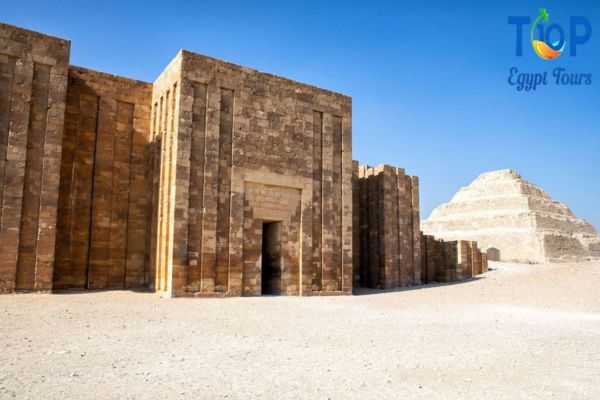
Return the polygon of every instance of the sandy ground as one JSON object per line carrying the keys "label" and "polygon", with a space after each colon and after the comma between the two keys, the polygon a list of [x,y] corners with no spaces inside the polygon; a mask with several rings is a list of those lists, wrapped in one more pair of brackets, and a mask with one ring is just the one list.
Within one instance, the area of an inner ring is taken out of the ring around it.
{"label": "sandy ground", "polygon": [[600,263],[549,265],[526,265],[491,263],[492,270],[476,279],[458,284],[425,286],[418,289],[390,292],[364,291],[358,296],[310,298],[278,297],[214,299],[165,299],[156,294],[121,291],[68,294],[25,294],[0,296],[0,398],[308,398],[312,399],[383,398],[490,398],[591,399],[600,397]]}

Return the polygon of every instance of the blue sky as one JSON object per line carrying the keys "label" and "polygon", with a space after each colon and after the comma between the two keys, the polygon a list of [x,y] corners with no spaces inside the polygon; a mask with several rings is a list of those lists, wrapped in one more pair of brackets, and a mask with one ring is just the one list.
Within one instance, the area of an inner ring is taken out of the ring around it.
{"label": "blue sky", "polygon": [[[511,167],[549,192],[556,199],[566,202],[577,215],[600,227],[600,1],[414,1],[410,2],[294,1],[160,1],[0,1],[0,20],[72,40],[71,60],[73,64],[152,82],[181,47],[353,96],[353,156],[362,163],[399,165],[421,179],[422,218],[426,218],[434,207],[450,199],[457,190],[475,178],[480,172]],[[527,15],[535,17],[540,7],[548,9],[551,22],[558,22],[568,32],[569,16],[587,16],[594,29],[590,42],[577,48],[576,58],[565,54],[554,60],[540,60],[525,41],[523,57],[515,57],[515,28],[506,22],[509,15]],[[568,72],[593,73],[591,86],[546,86],[530,92],[519,92],[507,82],[510,67],[523,71],[541,72],[563,66]]]}

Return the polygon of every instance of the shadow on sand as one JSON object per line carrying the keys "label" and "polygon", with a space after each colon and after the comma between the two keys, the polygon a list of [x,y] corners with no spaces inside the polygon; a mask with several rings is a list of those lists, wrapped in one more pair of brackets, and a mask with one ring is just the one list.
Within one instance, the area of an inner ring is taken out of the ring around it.
{"label": "shadow on sand", "polygon": [[122,292],[145,293],[157,293],[151,289],[143,288],[119,289],[84,289],[78,288],[76,289],[54,289],[48,293],[55,295],[74,295],[89,294],[107,292]]}
{"label": "shadow on sand", "polygon": [[454,282],[435,282],[419,285],[402,287],[398,288],[386,289],[358,288],[353,290],[353,295],[357,296],[374,295],[386,293],[402,292],[432,288],[457,285],[467,284],[481,279],[486,279],[482,276],[477,276]]}

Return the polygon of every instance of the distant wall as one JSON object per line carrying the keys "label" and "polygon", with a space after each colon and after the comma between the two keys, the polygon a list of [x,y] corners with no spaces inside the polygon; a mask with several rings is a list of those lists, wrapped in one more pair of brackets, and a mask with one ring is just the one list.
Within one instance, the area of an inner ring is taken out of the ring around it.
{"label": "distant wall", "polygon": [[486,250],[486,254],[489,261],[500,261],[500,250],[496,248],[492,247],[491,247]]}
{"label": "distant wall", "polygon": [[452,282],[472,277],[488,271],[488,259],[487,254],[483,253],[477,246],[477,242],[461,240],[455,241],[446,241],[438,239],[430,235],[422,235],[422,270],[426,272],[422,276],[423,283],[442,282]]}

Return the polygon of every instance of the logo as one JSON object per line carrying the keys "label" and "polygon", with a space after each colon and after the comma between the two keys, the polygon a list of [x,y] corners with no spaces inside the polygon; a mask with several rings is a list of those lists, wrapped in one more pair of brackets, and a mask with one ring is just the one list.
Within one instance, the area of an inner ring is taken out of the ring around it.
{"label": "logo", "polygon": [[[557,40],[551,43],[547,43],[541,40],[534,39],[534,31],[540,20],[547,23],[549,19],[549,15],[545,8],[539,9],[539,14],[532,25],[530,33],[530,38],[532,46],[536,54],[541,58],[547,60],[554,59],[561,55],[565,47],[564,32],[561,35],[560,40]],[[559,27],[558,25],[554,24],[546,31],[546,35],[545,39],[548,40],[550,35],[550,28],[553,27]],[[543,36],[543,29],[542,34]]]}
{"label": "logo", "polygon": [[[570,57],[577,57],[577,49],[589,41],[592,33],[592,26],[587,18],[580,16],[570,16],[568,30],[563,29],[559,23],[549,23],[550,16],[546,9],[542,8],[533,22],[530,16],[508,16],[508,24],[516,26],[516,34],[515,53],[517,57],[523,57],[524,28],[529,28],[529,38],[534,53],[543,60],[550,60],[557,59],[568,48]],[[508,84],[515,87],[517,91],[534,91],[541,86],[588,86],[592,84],[592,72],[571,71],[561,66],[557,66],[551,70],[523,71],[516,66],[509,68]]]}
{"label": "logo", "polygon": [[[577,48],[590,40],[592,32],[592,26],[587,18],[580,16],[571,16],[569,20],[568,35],[561,25],[555,23],[551,23],[546,27],[544,23],[548,23],[550,16],[546,9],[542,8],[533,23],[530,30],[530,39],[533,50],[540,58],[547,60],[555,59],[561,55],[568,43],[569,51],[569,55],[573,57],[577,56]],[[510,16],[508,19],[508,25],[515,25],[516,29],[516,56],[521,57],[523,54],[523,28],[531,23],[531,17],[527,16]]]}

